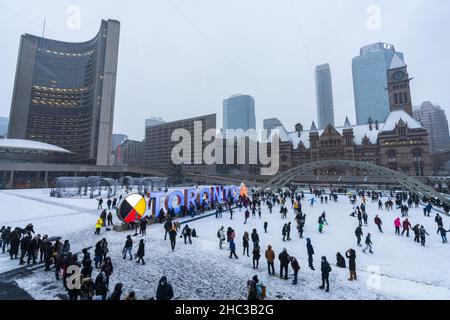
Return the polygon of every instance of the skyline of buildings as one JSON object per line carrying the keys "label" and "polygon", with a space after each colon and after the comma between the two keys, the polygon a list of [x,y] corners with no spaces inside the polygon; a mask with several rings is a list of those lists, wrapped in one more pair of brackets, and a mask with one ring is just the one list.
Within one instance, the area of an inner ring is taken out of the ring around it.
{"label": "skyline of buildings", "polygon": [[404,57],[403,53],[395,51],[395,47],[391,44],[383,43],[379,42],[361,47],[359,56],[354,57],[352,61],[352,68],[355,110],[357,124],[367,124],[370,116],[373,121],[383,122],[387,116],[390,108],[387,90],[388,83],[387,78],[387,72],[390,68],[394,54],[404,62]]}
{"label": "skyline of buildings", "polygon": [[334,118],[334,109],[333,94],[332,79],[330,65],[328,63],[316,66],[315,71],[316,98],[317,111],[317,115],[318,125],[319,129],[324,129],[328,124],[335,125]]}
{"label": "skyline of buildings", "polygon": [[249,95],[240,94],[236,94],[231,96],[223,101],[223,129],[241,129],[245,131],[249,129],[256,129],[255,101],[254,98]]}
{"label": "skyline of buildings", "polygon": [[450,144],[449,127],[447,118],[445,112],[439,105],[431,103],[430,101],[424,101],[421,105],[413,109],[414,118],[422,124],[429,133],[430,147],[432,153],[447,151],[450,150]]}
{"label": "skyline of buildings", "polygon": [[80,43],[63,42],[27,34],[21,36],[15,81],[10,113],[10,121],[8,131],[8,138],[34,140],[59,146],[72,152],[72,160],[78,162],[105,165],[110,164],[111,144],[113,124],[120,27],[120,23],[115,20],[102,20],[99,31],[93,39]]}
{"label": "skyline of buildings", "polygon": [[270,136],[272,130],[276,128],[277,127],[282,125],[282,122],[277,118],[269,118],[263,120],[263,129],[268,131],[267,132],[268,136]]}

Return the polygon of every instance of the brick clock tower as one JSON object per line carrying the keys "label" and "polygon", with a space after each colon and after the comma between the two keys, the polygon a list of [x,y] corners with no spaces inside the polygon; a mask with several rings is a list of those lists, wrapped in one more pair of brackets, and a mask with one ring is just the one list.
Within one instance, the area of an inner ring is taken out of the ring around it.
{"label": "brick clock tower", "polygon": [[410,87],[410,79],[407,70],[407,66],[401,58],[401,57],[395,54],[392,60],[391,65],[387,73],[388,79],[388,91],[390,107],[390,111],[403,110],[413,117],[412,108],[411,96]]}

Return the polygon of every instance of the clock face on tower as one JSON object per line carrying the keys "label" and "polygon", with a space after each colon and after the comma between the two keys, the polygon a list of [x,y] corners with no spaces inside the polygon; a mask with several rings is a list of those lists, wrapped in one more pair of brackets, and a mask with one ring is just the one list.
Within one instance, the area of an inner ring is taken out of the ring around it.
{"label": "clock face on tower", "polygon": [[397,81],[404,80],[406,75],[404,71],[399,70],[399,71],[394,72],[392,77],[393,79],[393,80]]}

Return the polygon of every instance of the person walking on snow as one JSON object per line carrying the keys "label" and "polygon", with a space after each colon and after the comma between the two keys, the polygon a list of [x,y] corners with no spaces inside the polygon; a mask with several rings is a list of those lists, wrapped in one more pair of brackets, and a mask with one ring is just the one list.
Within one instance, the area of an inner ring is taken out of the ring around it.
{"label": "person walking on snow", "polygon": [[230,260],[233,256],[237,259],[238,259],[238,255],[237,257],[235,250],[236,252],[236,247],[235,243],[233,239],[230,239],[230,243],[229,241],[230,247],[230,254],[229,256]]}
{"label": "person walking on snow", "polygon": [[132,239],[130,235],[128,235],[126,240],[125,245],[122,251],[123,257],[123,259],[126,259],[126,254],[129,253],[130,259],[131,261],[132,259],[132,251],[133,243]]}
{"label": "person walking on snow", "polygon": [[442,227],[443,225],[443,221],[441,216],[437,213],[435,218],[435,222],[436,222],[438,227]]}
{"label": "person walking on snow", "polygon": [[[327,260],[325,256],[322,256],[321,261],[321,268],[322,284],[319,288],[322,290],[326,289],[325,290],[325,292],[329,292],[329,275],[332,270],[330,265]],[[326,283],[326,287],[325,289],[325,285]]]}
{"label": "person walking on snow", "polygon": [[361,244],[361,238],[363,235],[362,227],[360,226],[358,226],[355,231],[355,234],[357,238],[357,244],[360,248]]}
{"label": "person walking on snow", "polygon": [[98,235],[100,234],[101,227],[103,226],[103,219],[99,217],[97,220],[96,225],[96,229],[95,234]]}
{"label": "person walking on snow", "polygon": [[260,252],[260,247],[257,245],[256,245],[253,250],[252,255],[253,255],[252,259],[253,263],[253,269],[258,269],[259,265],[259,260],[261,255]]}
{"label": "person walking on snow", "polygon": [[446,231],[443,227],[444,226],[439,226],[437,230],[437,233],[440,233],[443,243],[447,243],[446,233],[449,232],[450,232],[450,230]]}
{"label": "person walking on snow", "polygon": [[363,248],[363,253],[366,253],[366,250],[369,249],[369,252],[373,254],[372,247],[371,235],[369,232],[366,237],[365,242],[366,246],[364,250]]}
{"label": "person walking on snow", "polygon": [[243,255],[245,255],[247,253],[248,258],[249,256],[249,235],[247,231],[245,231],[243,237]]}
{"label": "person walking on snow", "polygon": [[145,265],[145,262],[143,258],[145,255],[145,244],[143,239],[141,239],[139,245],[137,252],[137,254],[136,254],[138,258],[137,263],[142,262],[143,265]]}
{"label": "person walking on snow", "polygon": [[425,246],[426,236],[427,235],[429,235],[425,229],[423,225],[421,225],[419,230],[420,240],[422,246]]}
{"label": "person walking on snow", "polygon": [[395,230],[395,234],[398,235],[400,235],[400,228],[401,224],[400,219],[398,216],[394,221]]}
{"label": "person walking on snow", "polygon": [[407,238],[408,236],[409,238],[409,229],[411,228],[411,224],[408,219],[407,217],[402,223],[403,230],[402,231],[401,235],[403,236],[406,231]]}
{"label": "person walking on snow", "polygon": [[307,243],[306,245],[308,257],[308,265],[310,269],[314,271],[315,269],[313,265],[313,260],[314,250],[312,245],[311,242],[310,238],[307,238]]}
{"label": "person walking on snow", "polygon": [[175,226],[174,226],[170,229],[169,233],[169,237],[171,245],[171,248],[173,252],[174,250],[176,245],[176,241],[177,233]]}
{"label": "person walking on snow", "polygon": [[374,219],[374,223],[377,225],[378,229],[381,232],[379,233],[383,233],[382,226],[381,228],[382,222],[378,215],[376,215]]}

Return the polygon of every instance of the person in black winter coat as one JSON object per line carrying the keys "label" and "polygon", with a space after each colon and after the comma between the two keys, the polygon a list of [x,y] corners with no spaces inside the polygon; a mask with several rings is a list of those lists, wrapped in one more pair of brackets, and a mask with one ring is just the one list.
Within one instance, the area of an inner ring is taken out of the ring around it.
{"label": "person in black winter coat", "polygon": [[171,247],[172,251],[174,251],[176,243],[176,240],[177,234],[176,230],[173,226],[172,228],[169,232],[169,238],[171,243]]}
{"label": "person in black winter coat", "polygon": [[289,255],[286,248],[284,248],[282,252],[279,254],[280,268],[280,278],[283,278],[283,270],[285,275],[284,279],[288,280],[288,271],[289,259]]}
{"label": "person in black winter coat", "polygon": [[27,249],[27,254],[28,258],[27,261],[27,265],[29,265],[32,259],[32,263],[35,264],[36,264],[36,252],[38,251],[39,247],[40,235],[38,235],[34,237],[33,238],[30,242]]}
{"label": "person in black winter coat", "polygon": [[106,300],[106,296],[107,294],[108,288],[106,280],[106,275],[103,273],[105,272],[100,272],[96,278],[95,281],[95,287],[96,295],[102,297],[102,300]]}
{"label": "person in black winter coat", "polygon": [[143,258],[145,254],[145,246],[144,241],[145,240],[141,239],[139,245],[137,253],[137,257],[138,257],[137,263],[141,262],[142,260],[142,264],[145,265],[145,262]]}
{"label": "person in black winter coat", "polygon": [[350,277],[348,280],[350,281],[357,280],[356,269],[356,253],[354,249],[350,249],[346,252],[346,256],[349,260],[349,267]]}
{"label": "person in black winter coat", "polygon": [[442,227],[443,225],[442,217],[437,213],[435,219],[436,224],[437,222],[438,227]]}
{"label": "person in black winter coat", "polygon": [[253,229],[251,236],[251,239],[253,243],[253,248],[254,246],[259,244],[259,236],[256,229]]}
{"label": "person in black winter coat", "polygon": [[122,251],[123,255],[123,259],[127,259],[126,258],[127,251],[129,253],[130,259],[131,260],[133,259],[132,255],[132,251],[133,243],[132,239],[130,235],[128,235],[123,249]]}
{"label": "person in black winter coat", "polygon": [[113,293],[108,297],[108,301],[109,300],[119,301],[123,292],[122,289],[123,288],[123,284],[121,283],[117,283],[115,286]]}
{"label": "person in black winter coat", "polygon": [[157,289],[156,296],[156,300],[170,300],[173,298],[174,292],[173,294],[173,289],[171,285],[167,280],[167,279],[164,275],[160,280]]}
{"label": "person in black winter coat", "polygon": [[256,245],[253,250],[252,255],[253,253],[253,260],[252,258],[253,263],[253,267],[254,269],[258,269],[260,256],[260,247],[257,245]]}
{"label": "person in black winter coat", "polygon": [[336,255],[336,259],[337,261],[336,263],[337,267],[342,268],[346,268],[346,261],[345,259],[339,251]]}
{"label": "person in black winter coat", "polygon": [[360,246],[361,246],[361,237],[363,236],[363,232],[361,226],[358,226],[355,230],[355,234],[357,238],[357,245]]}
{"label": "person in black winter coat", "polygon": [[30,237],[31,236],[27,234],[21,239],[20,244],[20,248],[21,252],[19,264],[25,264],[24,258],[26,254],[31,241]]}
{"label": "person in black winter coat", "polygon": [[[321,259],[321,268],[322,284],[320,287],[321,290],[325,289],[325,292],[329,292],[329,275],[332,269],[327,260],[325,256],[324,255]],[[325,283],[326,285],[326,290],[325,287]]]}
{"label": "person in black winter coat", "polygon": [[307,247],[308,260],[308,264],[311,270],[315,270],[314,266],[313,265],[313,260],[314,250],[312,245],[311,242],[310,238],[306,238],[307,242],[306,248]]}
{"label": "person in black winter coat", "polygon": [[20,233],[16,228],[10,235],[10,240],[9,238],[10,246],[10,258],[13,259],[17,259],[20,243]]}
{"label": "person in black winter coat", "polygon": [[373,254],[372,247],[371,235],[372,234],[368,233],[365,240],[366,247],[363,249],[363,253],[365,253],[368,248],[369,250],[369,252]]}

